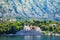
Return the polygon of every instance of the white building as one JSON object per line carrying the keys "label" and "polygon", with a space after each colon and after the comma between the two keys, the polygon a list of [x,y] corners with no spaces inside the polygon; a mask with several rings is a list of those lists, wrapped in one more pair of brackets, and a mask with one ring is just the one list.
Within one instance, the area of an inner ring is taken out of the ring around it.
{"label": "white building", "polygon": [[16,18],[12,18],[11,17],[10,22],[15,22],[16,20]]}
{"label": "white building", "polygon": [[39,32],[41,32],[41,31],[40,27],[36,26],[31,26],[33,25],[28,26],[24,25],[24,30],[27,31],[31,30],[35,30]]}
{"label": "white building", "polygon": [[39,32],[41,32],[41,31],[40,27],[36,27],[35,30]]}
{"label": "white building", "polygon": [[24,24],[24,29],[25,31],[29,31],[30,29],[30,27],[25,25]]}
{"label": "white building", "polygon": [[59,25],[55,24],[49,24],[49,26],[52,26],[57,27]]}
{"label": "white building", "polygon": [[49,26],[51,26],[57,29],[58,25],[59,24],[49,24]]}

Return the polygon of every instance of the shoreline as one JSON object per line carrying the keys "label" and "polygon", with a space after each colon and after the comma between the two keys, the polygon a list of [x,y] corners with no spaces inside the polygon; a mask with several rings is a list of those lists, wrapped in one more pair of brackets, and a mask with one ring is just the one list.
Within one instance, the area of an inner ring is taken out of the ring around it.
{"label": "shoreline", "polygon": [[51,33],[53,34],[45,34],[43,35],[54,36],[60,36],[60,34],[56,33]]}
{"label": "shoreline", "polygon": [[28,33],[23,34],[19,33],[21,34],[0,34],[0,36],[45,36],[43,35],[48,36],[60,36],[60,34],[56,33],[52,33],[51,35],[51,33],[45,34],[41,33],[43,34],[28,34],[30,33],[26,34]]}

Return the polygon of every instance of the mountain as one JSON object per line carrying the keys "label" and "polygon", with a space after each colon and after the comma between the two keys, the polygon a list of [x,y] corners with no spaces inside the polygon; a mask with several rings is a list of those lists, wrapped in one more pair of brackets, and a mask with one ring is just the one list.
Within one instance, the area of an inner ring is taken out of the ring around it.
{"label": "mountain", "polygon": [[24,19],[32,19],[30,18],[34,19],[32,18],[37,19],[49,19],[53,20],[60,21],[60,0],[0,0],[0,18],[4,17],[5,18],[16,18],[17,20]]}

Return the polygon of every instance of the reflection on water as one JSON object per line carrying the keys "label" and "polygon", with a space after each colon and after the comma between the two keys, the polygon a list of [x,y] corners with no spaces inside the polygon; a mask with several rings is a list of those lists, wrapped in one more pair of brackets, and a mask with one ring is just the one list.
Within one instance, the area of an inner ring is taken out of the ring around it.
{"label": "reflection on water", "polygon": [[40,37],[42,36],[24,36],[24,39],[27,40],[40,40]]}
{"label": "reflection on water", "polygon": [[27,40],[32,40],[34,38],[31,36],[24,36],[24,39]]}
{"label": "reflection on water", "polygon": [[0,40],[60,40],[60,37],[58,36],[0,36]]}

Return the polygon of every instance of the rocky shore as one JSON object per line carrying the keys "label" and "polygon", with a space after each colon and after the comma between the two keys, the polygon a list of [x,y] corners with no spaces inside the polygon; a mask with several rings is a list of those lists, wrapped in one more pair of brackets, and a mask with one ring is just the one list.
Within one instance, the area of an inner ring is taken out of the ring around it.
{"label": "rocky shore", "polygon": [[60,34],[58,33],[47,33],[49,34],[45,34],[43,35],[54,36],[60,36]]}

